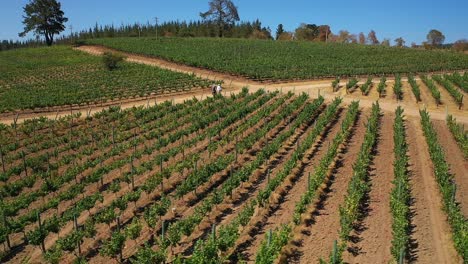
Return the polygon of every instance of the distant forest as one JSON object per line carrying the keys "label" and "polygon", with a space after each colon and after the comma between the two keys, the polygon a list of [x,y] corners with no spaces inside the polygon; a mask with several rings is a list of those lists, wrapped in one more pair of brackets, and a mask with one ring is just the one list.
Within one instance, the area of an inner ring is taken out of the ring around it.
{"label": "distant forest", "polygon": [[[219,28],[217,24],[203,21],[194,21],[190,22],[182,21],[169,21],[157,25],[148,23],[144,24],[119,25],[121,26],[107,25],[103,26],[97,24],[91,28],[77,32],[70,32],[69,34],[61,36],[57,39],[57,43],[75,43],[85,39],[96,38],[129,37],[156,37],[156,33],[160,37],[217,37]],[[227,25],[224,29],[223,37],[232,38],[245,38],[268,39],[273,39],[270,28],[262,27],[261,21],[257,20],[252,22],[241,22],[231,25]],[[23,47],[34,47],[44,45],[44,41],[31,39],[26,41],[22,41],[4,40],[0,42],[0,50],[5,50]]]}
{"label": "distant forest", "polygon": [[[156,25],[156,23],[134,24],[116,26],[112,25],[96,25],[86,30],[74,32],[69,29],[69,34],[64,34],[55,40],[60,44],[79,44],[82,40],[96,38],[131,37],[219,37],[219,26],[212,22],[199,20],[190,22],[182,21],[172,21],[166,22]],[[356,34],[352,34],[346,30],[341,30],[335,34],[333,33],[328,25],[304,24],[299,25],[293,32],[285,31],[280,23],[274,32],[268,27],[264,27],[258,19],[252,22],[245,21],[226,25],[223,29],[223,37],[230,38],[244,38],[274,40],[298,40],[349,43],[390,45],[390,39],[378,40],[375,31],[368,32],[367,36],[362,33]],[[22,41],[4,40],[0,42],[0,51],[24,47],[35,47],[45,45],[44,41],[38,38]],[[461,49],[457,46],[456,50],[466,50],[467,48],[466,39],[460,43],[439,45],[438,48],[448,49],[458,45],[463,45]],[[424,45],[417,45],[411,42],[411,47],[416,48],[428,48]],[[404,46],[404,39],[402,43],[396,43],[395,46]]]}

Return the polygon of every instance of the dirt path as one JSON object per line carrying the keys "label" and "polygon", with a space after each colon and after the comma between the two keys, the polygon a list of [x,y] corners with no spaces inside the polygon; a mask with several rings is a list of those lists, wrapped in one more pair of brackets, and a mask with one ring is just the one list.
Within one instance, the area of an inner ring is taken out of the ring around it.
{"label": "dirt path", "polygon": [[300,199],[303,193],[305,193],[307,189],[307,181],[309,172],[313,173],[313,167],[318,164],[320,160],[325,154],[328,146],[339,131],[341,127],[341,123],[345,116],[345,111],[342,112],[337,119],[331,126],[328,132],[322,140],[322,141],[315,150],[311,158],[307,163],[301,176],[294,184],[292,188],[283,199],[282,202],[273,214],[268,219],[266,223],[255,236],[250,247],[243,253],[247,262],[254,262],[257,253],[265,237],[265,233],[269,230],[273,231],[278,228],[283,224],[287,224],[291,222],[292,218],[291,212],[293,212],[296,204]]}
{"label": "dirt path", "polygon": [[460,202],[462,212],[465,217],[468,217],[468,161],[464,159],[463,154],[452,135],[447,126],[445,122],[441,121],[433,121],[434,128],[436,129],[438,135],[438,139],[445,153],[445,157],[450,166],[450,170],[454,177],[455,182],[457,185],[456,201]]}
{"label": "dirt path", "polygon": [[317,263],[320,258],[328,259],[328,256],[332,249],[333,241],[337,239],[340,226],[339,209],[339,205],[343,203],[345,197],[348,184],[352,176],[352,166],[356,159],[363,141],[366,127],[364,123],[367,119],[368,113],[362,112],[356,125],[356,129],[349,142],[347,150],[342,154],[343,158],[340,163],[342,165],[336,171],[332,177],[332,182],[322,207],[318,211],[314,217],[314,221],[311,227],[307,230],[302,231],[305,235],[297,254],[293,258],[289,260],[289,263]]}
{"label": "dirt path", "polygon": [[[194,74],[202,78],[213,80],[224,80],[224,94],[241,92],[242,87],[248,86],[251,91],[255,91],[262,88],[273,90],[292,91],[296,93],[308,93],[313,98],[317,98],[319,93],[329,102],[333,100],[336,96],[340,96],[344,97],[344,102],[349,104],[358,97],[360,100],[360,106],[366,108],[371,108],[372,104],[376,98],[374,95],[378,83],[378,79],[374,79],[374,86],[371,90],[371,95],[367,97],[354,96],[360,93],[359,91],[346,95],[343,91],[345,87],[340,88],[338,92],[332,93],[330,86],[330,80],[295,81],[291,82],[266,84],[257,82],[240,77],[174,63],[159,59],[135,54],[120,52],[127,57],[127,61],[159,67],[183,73]],[[136,106],[146,106],[148,102],[153,103],[155,99],[159,102],[167,100],[173,100],[177,103],[195,97],[201,99],[211,95],[211,91],[207,88],[180,94],[167,94],[112,102],[106,105],[93,105],[91,108],[91,114],[95,113],[107,108],[111,105],[121,105],[122,109],[130,108]],[[445,107],[441,107],[437,108],[434,103],[429,103],[423,99],[423,104],[419,105],[407,102],[398,103],[390,94],[393,83],[392,79],[388,77],[387,84],[387,97],[380,100],[382,110],[393,112],[399,104],[405,107],[405,112],[407,116],[419,116],[419,108],[426,106],[431,115],[431,119],[445,120]],[[43,116],[50,118],[61,117],[70,114],[70,107],[64,107],[57,110],[40,109],[30,112],[21,112],[18,121],[21,122],[27,119]],[[100,55],[105,51],[111,50],[111,49],[99,46],[82,46],[75,49],[95,55]],[[468,115],[466,111],[456,109],[456,107],[450,106],[451,114],[460,122],[468,124]],[[17,113],[8,113],[6,114],[0,114],[0,123],[9,124],[13,123]],[[81,117],[86,117],[87,113],[90,109],[90,106],[74,106],[73,113],[81,112]],[[345,85],[347,80],[342,80],[341,84]],[[428,89],[421,86],[421,90]],[[402,77],[402,81],[407,80]]]}
{"label": "dirt path", "polygon": [[410,84],[407,82],[402,82],[403,98],[403,102],[405,102],[407,104],[414,104],[416,107],[418,104],[416,98],[413,92],[412,91]]}
{"label": "dirt path", "polygon": [[411,194],[414,199],[414,203],[411,208],[414,213],[413,222],[414,227],[412,237],[414,246],[412,250],[412,260],[417,263],[461,263],[453,244],[450,228],[446,220],[446,216],[442,210],[441,196],[436,182],[434,176],[433,167],[420,123],[420,119],[410,118],[406,121],[407,128],[410,163],[410,169],[412,173],[411,180],[412,189]]}
{"label": "dirt path", "polygon": [[351,234],[356,238],[356,243],[350,243],[349,246],[353,249],[354,255],[347,250],[343,256],[345,263],[388,263],[392,258],[390,250],[392,237],[392,218],[390,208],[390,197],[392,186],[392,181],[394,178],[392,167],[394,160],[393,150],[394,146],[393,137],[393,123],[394,115],[390,113],[386,113],[381,120],[381,126],[376,155],[371,166],[370,180],[371,184],[371,189],[369,195],[369,199],[364,219],[359,226],[359,230]]}

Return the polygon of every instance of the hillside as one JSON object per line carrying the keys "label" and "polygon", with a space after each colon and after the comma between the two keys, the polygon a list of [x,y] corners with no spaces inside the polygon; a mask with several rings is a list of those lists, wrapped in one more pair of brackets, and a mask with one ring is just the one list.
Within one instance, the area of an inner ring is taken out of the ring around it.
{"label": "hillside", "polygon": [[144,65],[124,62],[116,70],[110,71],[105,68],[100,58],[77,51],[68,46],[52,46],[54,47],[29,48],[0,52],[0,112],[19,109],[28,109],[75,104],[99,103],[115,99],[121,99],[173,91],[189,90],[198,87],[205,87],[209,84],[200,78]]}
{"label": "hillside", "polygon": [[468,69],[468,55],[446,51],[431,51],[403,48],[350,44],[302,42],[289,41],[281,42],[258,40],[234,39],[192,38],[162,38],[157,40],[153,38],[109,38],[88,40],[87,43],[102,45],[123,51],[158,57],[172,61],[185,64],[243,76],[258,80],[277,80],[310,79],[322,77],[340,76],[389,74],[415,72],[427,72]]}

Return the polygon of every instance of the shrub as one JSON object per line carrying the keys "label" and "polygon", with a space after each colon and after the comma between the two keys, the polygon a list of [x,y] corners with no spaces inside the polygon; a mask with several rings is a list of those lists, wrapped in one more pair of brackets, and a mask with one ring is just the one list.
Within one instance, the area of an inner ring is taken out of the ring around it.
{"label": "shrub", "polygon": [[103,56],[103,61],[108,70],[113,70],[117,68],[119,62],[123,61],[124,57],[118,54],[109,52],[105,52]]}

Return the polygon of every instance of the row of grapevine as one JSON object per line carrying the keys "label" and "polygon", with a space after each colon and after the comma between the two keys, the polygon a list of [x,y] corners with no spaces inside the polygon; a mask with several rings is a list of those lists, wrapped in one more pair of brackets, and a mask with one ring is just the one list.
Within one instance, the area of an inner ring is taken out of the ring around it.
{"label": "row of grapevine", "polygon": [[369,76],[366,81],[361,87],[360,85],[360,88],[362,95],[366,95],[367,96],[369,94],[370,90],[371,89],[373,85],[372,78],[373,77]]}
{"label": "row of grapevine", "polygon": [[399,74],[398,73],[395,77],[395,82],[393,87],[393,91],[397,100],[397,101],[403,99],[403,92],[402,87],[401,78]]}
{"label": "row of grapevine", "polygon": [[379,98],[380,98],[384,96],[386,92],[386,77],[384,76],[382,76],[379,83],[377,89],[378,94],[379,92]]}
{"label": "row of grapevine", "polygon": [[309,179],[307,192],[301,196],[300,202],[297,203],[294,211],[293,220],[296,225],[300,224],[301,220],[301,215],[305,212],[307,207],[312,201],[312,199],[316,198],[316,192],[328,175],[327,174],[330,170],[330,166],[336,158],[339,152],[339,148],[348,138],[351,132],[351,128],[356,121],[359,109],[359,103],[355,101],[350,106],[347,114],[341,126],[341,129],[333,140],[325,155],[320,161],[320,162],[314,170],[313,176]]}
{"label": "row of grapevine", "polygon": [[[189,263],[201,263],[196,260],[205,259],[218,259],[223,257],[218,255],[217,251],[228,252],[229,248],[233,247],[236,241],[240,235],[239,230],[240,227],[244,227],[248,225],[253,215],[254,209],[258,206],[265,205],[266,201],[270,196],[275,187],[282,182],[287,175],[294,167],[297,161],[300,157],[299,153],[303,153],[321,132],[333,117],[341,100],[336,100],[327,108],[325,113],[321,115],[315,124],[316,124],[312,131],[298,148],[294,151],[293,155],[285,164],[282,170],[273,178],[268,181],[266,187],[258,193],[256,199],[252,199],[247,205],[239,214],[235,219],[225,226],[220,227],[219,232],[225,238],[225,242],[218,240],[208,239],[208,241],[197,243],[195,251]],[[289,133],[291,134],[297,128],[292,128]],[[213,247],[217,249],[213,252]]]}
{"label": "row of grapevine", "polygon": [[417,101],[417,102],[421,102],[421,93],[419,85],[416,82],[414,78],[414,75],[410,74],[408,76],[408,81],[411,87],[413,93]]}
{"label": "row of grapevine", "polygon": [[452,230],[455,247],[466,263],[468,260],[468,221],[461,211],[460,206],[455,199],[455,196],[457,188],[453,180],[453,176],[449,170],[450,167],[445,158],[445,155],[443,150],[437,139],[437,134],[431,123],[429,113],[425,110],[420,110],[421,119],[421,123],[426,141],[429,147],[429,151],[432,162],[434,166],[434,174],[442,196],[443,207],[448,217],[448,221]]}
{"label": "row of grapevine", "polygon": [[353,166],[353,175],[349,184],[344,203],[339,206],[340,220],[340,225],[341,227],[339,233],[340,241],[335,249],[335,246],[330,256],[330,262],[334,264],[342,262],[342,255],[347,247],[347,243],[350,238],[350,234],[353,229],[353,227],[360,215],[359,208],[370,188],[368,173],[369,167],[373,156],[372,152],[376,144],[379,129],[380,117],[380,107],[378,103],[372,105],[372,112],[367,124],[367,128],[364,137],[364,141],[362,145],[356,161]]}
{"label": "row of grapevine", "polygon": [[468,93],[468,75],[467,71],[463,76],[456,72],[451,75],[444,75],[444,79],[445,78],[456,84],[459,87],[465,92]]}
{"label": "row of grapevine", "polygon": [[468,160],[468,132],[465,130],[464,125],[457,123],[456,119],[451,115],[448,115],[446,121],[448,127],[459,146],[466,160],[467,158]]}
{"label": "row of grapevine", "polygon": [[460,110],[463,104],[463,95],[450,81],[438,75],[435,75],[431,77],[446,89],[454,99],[459,106],[459,108]]}
{"label": "row of grapevine", "polygon": [[338,90],[340,81],[340,79],[341,78],[337,77],[332,81],[332,89],[334,93],[336,89],[337,90]]}
{"label": "row of grapevine", "polygon": [[435,100],[436,104],[439,105],[441,104],[441,97],[440,92],[431,79],[430,79],[425,75],[421,75],[421,78],[424,83],[429,89],[432,95]]}
{"label": "row of grapevine", "polygon": [[[341,125],[341,129],[333,140],[325,155],[320,161],[319,165],[315,168],[313,176],[308,178],[308,187],[306,193],[302,195],[300,200],[296,203],[292,222],[297,225],[301,224],[301,215],[306,212],[306,210],[310,203],[320,195],[319,188],[321,186],[327,181],[332,169],[336,164],[336,160],[339,149],[350,136],[352,127],[356,121],[358,113],[358,102],[353,102],[350,106],[347,114]],[[256,263],[272,263],[276,260],[282,249],[290,240],[292,228],[290,226],[286,226],[272,233],[268,233],[259,250],[256,257]],[[275,237],[283,238],[275,241]]]}
{"label": "row of grapevine", "polygon": [[409,173],[407,169],[409,160],[407,153],[408,149],[406,138],[403,111],[404,110],[399,106],[395,112],[394,133],[394,154],[395,160],[393,169],[394,173],[393,188],[391,194],[390,206],[392,214],[392,233],[393,235],[391,251],[394,258],[399,263],[403,263],[405,256],[408,256],[410,243],[410,202],[411,198],[409,180]]}
{"label": "row of grapevine", "polygon": [[358,85],[358,80],[355,78],[351,78],[346,85],[346,93],[352,92]]}

